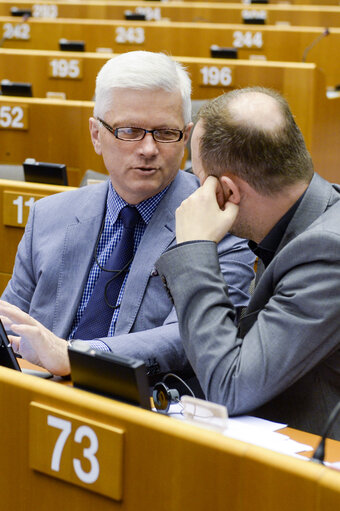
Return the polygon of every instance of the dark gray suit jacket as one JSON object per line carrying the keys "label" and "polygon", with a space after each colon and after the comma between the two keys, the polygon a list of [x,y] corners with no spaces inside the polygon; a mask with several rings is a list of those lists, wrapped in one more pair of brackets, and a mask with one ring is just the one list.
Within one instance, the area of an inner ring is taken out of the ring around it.
{"label": "dark gray suit jacket", "polygon": [[[164,254],[157,264],[158,270],[165,278],[174,300],[186,353],[208,399],[226,405],[231,415],[248,413],[276,421],[287,422],[290,426],[320,434],[331,411],[340,398],[340,186],[332,185],[315,174],[300,204],[291,221],[272,261],[259,279],[245,315],[236,329],[233,322],[234,310],[228,295],[228,288],[220,272],[215,244],[211,242],[192,243],[180,245]],[[340,440],[340,420],[330,435]]]}
{"label": "dark gray suit jacket", "polygon": [[[19,245],[12,278],[3,294],[2,299],[14,304],[37,319],[58,336],[66,339],[69,334],[93,260],[93,253],[105,210],[108,186],[106,182],[51,196],[37,201],[31,210],[25,233]],[[175,210],[199,185],[197,178],[191,174],[180,171],[159,204],[146,229],[134,258],[125,287],[114,337],[103,339],[117,355],[140,358],[153,367],[155,372],[185,371],[188,365],[179,333],[176,313],[155,268],[155,262],[166,249],[175,244]],[[248,303],[247,287],[253,275],[252,267],[253,257],[244,240],[228,235],[218,246],[219,259],[223,272],[228,280],[232,282],[232,302],[240,307]]]}

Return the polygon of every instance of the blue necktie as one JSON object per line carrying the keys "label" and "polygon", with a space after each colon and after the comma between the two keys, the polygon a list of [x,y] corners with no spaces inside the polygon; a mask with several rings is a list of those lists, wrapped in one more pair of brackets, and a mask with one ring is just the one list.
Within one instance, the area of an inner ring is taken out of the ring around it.
{"label": "blue necktie", "polygon": [[113,251],[109,259],[105,268],[100,273],[86,308],[73,337],[76,339],[92,339],[102,337],[107,337],[113,314],[122,284],[133,258],[134,240],[134,230],[137,223],[140,218],[140,214],[136,208],[131,206],[125,206],[120,213],[123,225],[123,230],[121,239]]}

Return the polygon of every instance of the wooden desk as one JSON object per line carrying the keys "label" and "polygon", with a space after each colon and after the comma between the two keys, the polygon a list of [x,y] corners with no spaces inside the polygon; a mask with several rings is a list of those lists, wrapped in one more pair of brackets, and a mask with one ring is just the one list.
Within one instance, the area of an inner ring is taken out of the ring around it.
{"label": "wooden desk", "polygon": [[[95,51],[99,48],[109,48],[114,52],[120,53],[133,50],[167,51],[174,55],[201,57],[210,57],[210,45],[237,47],[239,59],[264,58],[268,60],[301,62],[306,48],[324,32],[324,28],[310,27],[260,26],[223,24],[218,23],[158,22],[137,22],[82,19],[46,19],[31,18],[23,24],[12,17],[0,17],[0,33],[5,37],[3,48],[12,48],[58,50],[59,40],[63,38],[71,40],[85,40],[86,51]],[[308,55],[307,61],[316,63],[324,71],[328,87],[340,83],[339,53],[340,41],[340,28],[332,28],[329,35],[312,48]]]}
{"label": "wooden desk", "polygon": [[[306,432],[287,427],[280,432],[287,434],[291,438],[297,441],[313,447],[315,450],[320,441],[320,437]],[[325,456],[325,461],[332,462],[340,461],[340,442],[332,439],[327,439],[326,443]],[[310,458],[314,451],[309,451],[302,454]]]}
{"label": "wooden desk", "polygon": [[256,19],[269,25],[273,25],[283,23],[298,26],[340,27],[340,6],[318,5],[307,5],[255,4],[234,3],[169,1],[156,4],[152,1],[114,0],[96,0],[79,3],[73,0],[64,0],[36,3],[31,0],[22,0],[18,3],[13,0],[5,0],[0,3],[0,16],[10,16],[12,6],[31,11],[33,17],[56,18],[76,18],[125,20],[125,11],[138,14],[144,14],[148,21],[158,21],[166,19],[170,21],[203,22],[234,23],[245,23],[251,18]]}
{"label": "wooden desk", "polygon": [[0,179],[0,294],[1,294],[11,276],[18,244],[22,237],[27,220],[30,207],[34,201],[43,197],[71,189],[71,187],[48,185],[40,183],[29,183],[17,181],[4,180]]}
{"label": "wooden desk", "polygon": [[[270,4],[276,4],[282,6],[287,5],[308,5],[327,6],[334,5],[339,6],[339,0],[270,0]],[[208,3],[213,2],[232,3],[241,3],[249,6],[249,0],[239,0],[239,2],[235,0],[197,0]],[[190,0],[182,0],[185,2]]]}
{"label": "wooden desk", "polygon": [[102,158],[95,153],[90,136],[88,122],[93,113],[93,102],[77,101],[69,101],[50,99],[22,98],[5,96],[0,96],[0,129],[2,142],[0,148],[0,163],[11,163],[22,164],[26,158],[34,158],[38,161],[67,164],[68,181],[71,186],[78,186],[85,171],[91,169],[99,172],[106,173]]}
{"label": "wooden desk", "polygon": [[[325,5],[327,6],[334,5],[339,6],[339,0],[270,0],[270,4],[284,5],[288,4],[289,5],[314,5],[321,6]],[[236,0],[197,0],[203,2],[203,1],[208,3],[218,1],[216,2],[229,3],[235,3]],[[248,0],[241,0],[237,3],[242,3],[249,6]],[[192,1],[190,0],[182,0],[185,1]]]}
{"label": "wooden desk", "polygon": [[[300,443],[312,446],[314,450],[318,445],[320,440],[319,436],[289,427],[280,430],[277,432],[287,435],[292,439]],[[340,442],[332,439],[327,439],[326,446],[325,461],[332,462],[340,461]],[[39,371],[48,371],[23,359],[18,359],[20,367],[24,369],[31,369]],[[71,380],[64,379],[60,377],[53,377],[53,380],[63,385],[72,386]],[[313,455],[313,451],[307,451],[302,454],[309,458]]]}
{"label": "wooden desk", "polygon": [[[158,511],[181,510],[190,511],[223,510],[244,511],[262,510],[291,511],[306,509],[316,511],[338,509],[340,504],[340,474],[323,466],[298,459],[228,438],[219,434],[96,395],[4,368],[0,368],[0,412],[4,417],[0,439],[1,499],[4,509],[19,511],[30,509],[37,511],[68,509],[86,511],[97,509],[104,511],[120,510],[127,511],[154,509]],[[114,496],[105,496],[105,490],[114,491]],[[98,478],[91,483],[93,474]],[[89,474],[90,482],[84,481]]]}
{"label": "wooden desk", "polygon": [[[215,97],[230,89],[256,85],[274,88],[282,93],[287,99],[312,155],[316,170],[329,181],[339,181],[340,147],[338,143],[338,134],[340,130],[340,97],[331,99],[326,97],[326,86],[324,73],[314,64],[187,57],[175,57],[187,67],[192,79],[194,100],[203,100]],[[101,158],[94,152],[88,131],[88,118],[92,114],[93,102],[82,102],[23,99],[0,97],[0,110],[2,105],[12,108],[15,104],[26,106],[30,113],[28,130],[15,130],[10,126],[1,131],[3,143],[0,147],[0,163],[14,163],[21,164],[26,157],[33,157],[38,160],[65,163],[69,170],[69,184],[78,185],[85,170],[89,168],[106,173]],[[61,52],[57,51],[0,49],[0,63],[6,71],[6,77],[14,81],[30,81],[33,85],[33,93],[37,96],[45,96],[48,91],[64,92],[67,98],[86,100],[92,97],[96,75],[101,67],[112,54]],[[55,67],[81,70],[78,77],[51,76],[51,62]],[[0,111],[0,125],[3,118]],[[67,144],[63,142],[67,136]]]}
{"label": "wooden desk", "polygon": [[[313,63],[300,63],[277,61],[263,61],[239,59],[223,59],[178,56],[174,58],[180,62],[187,68],[193,83],[192,100],[203,100],[215,97],[230,89],[244,87],[250,85],[261,85],[275,88],[287,96],[300,120],[301,126],[309,117],[310,105],[305,104],[316,94],[326,97],[325,77],[316,90],[311,90],[311,85],[316,79],[314,75],[318,74],[324,77],[324,73]],[[45,50],[6,49],[0,48],[0,65],[3,72],[2,76],[12,81],[25,81],[32,84],[33,96],[37,98],[45,98],[51,92],[62,93],[66,99],[86,101],[92,101],[94,94],[95,80],[98,72],[108,59],[114,58],[117,54],[90,52],[70,52]],[[294,106],[294,95],[300,96],[298,102]],[[298,111],[301,104],[301,113]],[[290,84],[294,81],[294,87]]]}

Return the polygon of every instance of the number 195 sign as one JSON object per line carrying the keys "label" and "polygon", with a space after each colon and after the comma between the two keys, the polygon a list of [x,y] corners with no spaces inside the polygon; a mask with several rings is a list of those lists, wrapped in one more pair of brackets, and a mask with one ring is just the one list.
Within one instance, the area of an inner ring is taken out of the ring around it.
{"label": "number 195 sign", "polygon": [[36,470],[107,496],[120,501],[122,496],[123,430],[58,410],[33,402],[30,406],[30,467]]}

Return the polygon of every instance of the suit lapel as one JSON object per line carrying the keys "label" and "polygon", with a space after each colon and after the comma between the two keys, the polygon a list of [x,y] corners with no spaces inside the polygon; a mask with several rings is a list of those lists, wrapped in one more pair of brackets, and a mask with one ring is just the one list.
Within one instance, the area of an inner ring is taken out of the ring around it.
{"label": "suit lapel", "polygon": [[163,225],[153,217],[148,226],[143,236],[135,256],[126,284],[116,327],[116,334],[125,333],[131,330],[137,314],[141,306],[142,301],[149,279],[154,271],[155,263],[160,256],[169,246],[174,241],[175,237],[174,226],[171,226],[170,212],[163,212],[167,218],[163,218]]}
{"label": "suit lapel", "polygon": [[332,193],[332,186],[317,174],[314,174],[313,178],[299,206],[287,228],[279,246],[277,252],[279,252],[284,246],[301,233],[305,231],[327,208],[330,202]]}
{"label": "suit lapel", "polygon": [[174,181],[160,203],[145,231],[135,256],[126,285],[116,326],[115,334],[128,333],[131,329],[138,313],[142,305],[143,298],[149,280],[155,272],[155,263],[161,255],[171,244],[175,242],[175,211],[184,199],[197,188],[197,180],[190,174],[179,171]]}
{"label": "suit lapel", "polygon": [[64,336],[68,335],[78,307],[88,275],[89,270],[92,263],[95,245],[100,228],[106,206],[107,184],[103,185],[91,185],[93,189],[89,190],[89,194],[84,201],[79,200],[79,206],[73,222],[68,224],[66,228],[61,263],[61,269],[58,280],[55,314],[53,322],[53,330]]}
{"label": "suit lapel", "polygon": [[[314,174],[313,178],[297,210],[288,226],[274,257],[291,241],[308,228],[327,208],[332,201],[332,197],[333,189],[331,184],[326,181],[317,174]],[[243,315],[239,325],[239,333],[242,338],[250,329],[257,319],[259,313],[272,295],[272,283],[270,279],[271,272],[269,264],[268,268],[269,274],[260,260],[258,266],[259,275],[256,275],[256,286],[253,294],[251,298],[245,314]],[[262,280],[263,273],[269,277]]]}

